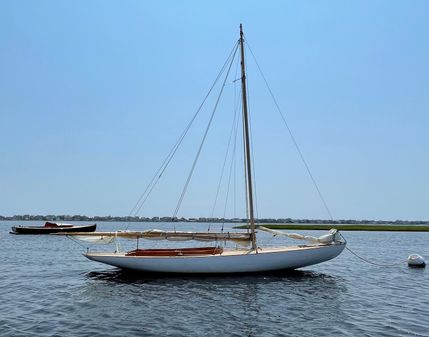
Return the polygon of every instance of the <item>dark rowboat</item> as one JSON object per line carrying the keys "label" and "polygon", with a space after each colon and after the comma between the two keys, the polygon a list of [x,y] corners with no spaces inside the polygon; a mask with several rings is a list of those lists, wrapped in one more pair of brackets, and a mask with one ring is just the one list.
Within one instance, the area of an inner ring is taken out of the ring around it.
{"label": "dark rowboat", "polygon": [[63,224],[50,222],[46,222],[44,226],[16,226],[12,227],[11,234],[47,234],[65,232],[94,232],[96,229],[96,224],[78,226],[70,224]]}

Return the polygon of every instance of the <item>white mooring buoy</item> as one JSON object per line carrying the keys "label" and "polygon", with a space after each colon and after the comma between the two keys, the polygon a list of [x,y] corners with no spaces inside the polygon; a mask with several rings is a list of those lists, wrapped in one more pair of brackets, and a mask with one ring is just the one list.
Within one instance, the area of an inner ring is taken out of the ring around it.
{"label": "white mooring buoy", "polygon": [[410,254],[407,260],[408,262],[408,266],[411,267],[420,267],[422,268],[426,266],[426,265],[425,261],[423,257],[417,254]]}

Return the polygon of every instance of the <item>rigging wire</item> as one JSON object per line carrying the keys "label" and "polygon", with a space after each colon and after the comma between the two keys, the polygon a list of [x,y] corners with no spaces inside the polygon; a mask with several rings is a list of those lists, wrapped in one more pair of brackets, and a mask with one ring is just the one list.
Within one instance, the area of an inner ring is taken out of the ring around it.
{"label": "rigging wire", "polygon": [[[227,208],[229,197],[230,188],[233,165],[236,151],[236,141],[234,141],[234,145],[232,153],[230,166],[229,171],[228,181],[227,186],[227,191],[225,201],[223,214],[223,218],[221,230],[223,233],[225,221]],[[236,138],[238,127],[239,118],[238,120],[237,118],[237,122],[235,130],[236,130],[235,134],[235,138]]]}
{"label": "rigging wire", "polygon": [[[211,213],[211,217],[213,217],[214,213],[216,207],[219,194],[221,185],[223,178],[225,168],[229,152],[234,129],[235,129],[237,111],[235,109],[233,119],[227,145],[227,149],[225,155],[223,163],[220,177],[219,182],[217,188],[215,199],[212,209]],[[210,229],[210,224],[209,226],[209,231]]]}
{"label": "rigging wire", "polygon": [[[207,136],[209,130],[222,95],[227,80],[238,48],[238,43],[237,43],[230,63],[219,93],[212,112],[201,142],[191,168],[190,172],[188,176],[177,204],[174,212],[173,217],[174,218],[176,217],[182,203],[185,194],[197,163],[200,155]],[[175,225],[174,230],[176,231]]]}
{"label": "rigging wire", "polygon": [[193,123],[200,112],[206,101],[210,95],[219,79],[222,75],[231,58],[232,55],[234,55],[238,45],[238,42],[236,42],[233,47],[215,79],[212,85],[190,121],[164,160],[161,165],[156,172],[134,206],[130,211],[130,215],[137,215],[143,206],[157,183],[170,163],[182,142],[186,136]]}
{"label": "rigging wire", "polygon": [[[236,84],[237,80],[231,82],[234,84],[233,95],[233,120],[229,137],[228,141],[227,150],[225,154],[220,177],[219,182],[217,188],[215,199],[212,209],[211,213],[211,217],[213,217],[216,206],[223,178],[225,168],[230,148],[232,136],[237,127],[236,124],[236,120],[238,116],[237,112],[238,110],[240,101],[237,101],[236,88]],[[239,57],[236,58],[235,71],[234,78],[238,77],[237,76],[239,61]],[[210,231],[211,225],[210,223],[207,230]]]}
{"label": "rigging wire", "polygon": [[[236,188],[237,182],[237,159],[236,150],[238,146],[237,143],[238,143],[237,138],[239,129],[240,119],[240,114],[238,114],[238,116],[235,128],[234,140],[233,157],[234,173],[234,177],[233,181],[234,185],[234,195],[233,208],[233,212],[234,218],[237,218],[236,214],[237,192],[236,193],[237,187]],[[241,104],[242,104],[240,99],[238,102],[239,104],[237,108],[240,108]]]}
{"label": "rigging wire", "polygon": [[271,97],[272,98],[277,109],[280,115],[283,122],[287,129],[291,139],[298,153],[300,158],[303,163],[310,178],[324,206],[324,207],[332,221],[334,219],[325,199],[322,194],[315,179],[303,154],[295,138],[289,125],[286,120],[285,116],[281,109],[277,101],[259,64],[248,42],[245,41],[251,53],[259,71],[261,76],[263,79]]}
{"label": "rigging wire", "polygon": [[234,155],[233,162],[234,168],[233,185],[233,218],[236,219],[236,158]]}
{"label": "rigging wire", "polygon": [[[235,73],[234,78],[237,78],[234,80],[233,97],[233,101],[234,111],[238,111],[239,105],[241,100],[239,98],[237,94],[237,81],[239,80],[237,77],[239,61],[239,58],[237,58]],[[234,177],[233,182],[234,186],[233,195],[233,218],[236,218],[236,157],[234,153],[233,157],[234,165]],[[237,138],[237,130],[240,117],[238,114],[237,122],[237,126],[235,130],[234,141],[234,148],[236,148]]]}

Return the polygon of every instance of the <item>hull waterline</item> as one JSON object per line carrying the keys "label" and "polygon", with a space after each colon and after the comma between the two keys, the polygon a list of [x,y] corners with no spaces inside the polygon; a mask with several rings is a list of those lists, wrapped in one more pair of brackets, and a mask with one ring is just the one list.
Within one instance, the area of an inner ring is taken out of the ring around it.
{"label": "hull waterline", "polygon": [[319,246],[302,246],[258,249],[258,253],[246,250],[226,250],[222,255],[186,256],[153,257],[143,256],[126,256],[125,253],[95,253],[93,252],[84,254],[88,259],[110,265],[125,269],[147,272],[166,273],[195,273],[199,274],[210,273],[216,274],[220,273],[242,273],[263,272],[288,269],[295,269],[316,264],[330,260],[338,256],[345,249],[345,243],[335,243],[335,244]]}

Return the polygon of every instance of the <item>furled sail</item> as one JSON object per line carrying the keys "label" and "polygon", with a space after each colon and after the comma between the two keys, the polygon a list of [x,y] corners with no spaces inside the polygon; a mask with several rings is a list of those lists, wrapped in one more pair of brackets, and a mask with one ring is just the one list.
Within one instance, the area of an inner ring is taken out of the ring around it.
{"label": "furled sail", "polygon": [[74,233],[66,233],[66,235],[78,240],[84,241],[90,243],[98,243],[97,240],[101,243],[107,243],[106,239],[111,238],[110,243],[114,238],[137,239],[158,240],[181,241],[195,240],[198,241],[231,241],[242,244],[246,244],[251,241],[251,233],[219,232],[194,232],[172,231],[165,231],[153,229],[154,230],[140,231],[127,231],[105,232],[94,232],[82,233],[78,232]]}
{"label": "furled sail", "polygon": [[328,234],[323,235],[319,237],[308,236],[296,233],[289,233],[271,229],[267,228],[263,226],[258,226],[258,229],[271,233],[274,236],[285,236],[291,238],[291,239],[302,240],[315,244],[329,244],[331,243],[339,240],[339,234],[336,229],[331,229]]}

